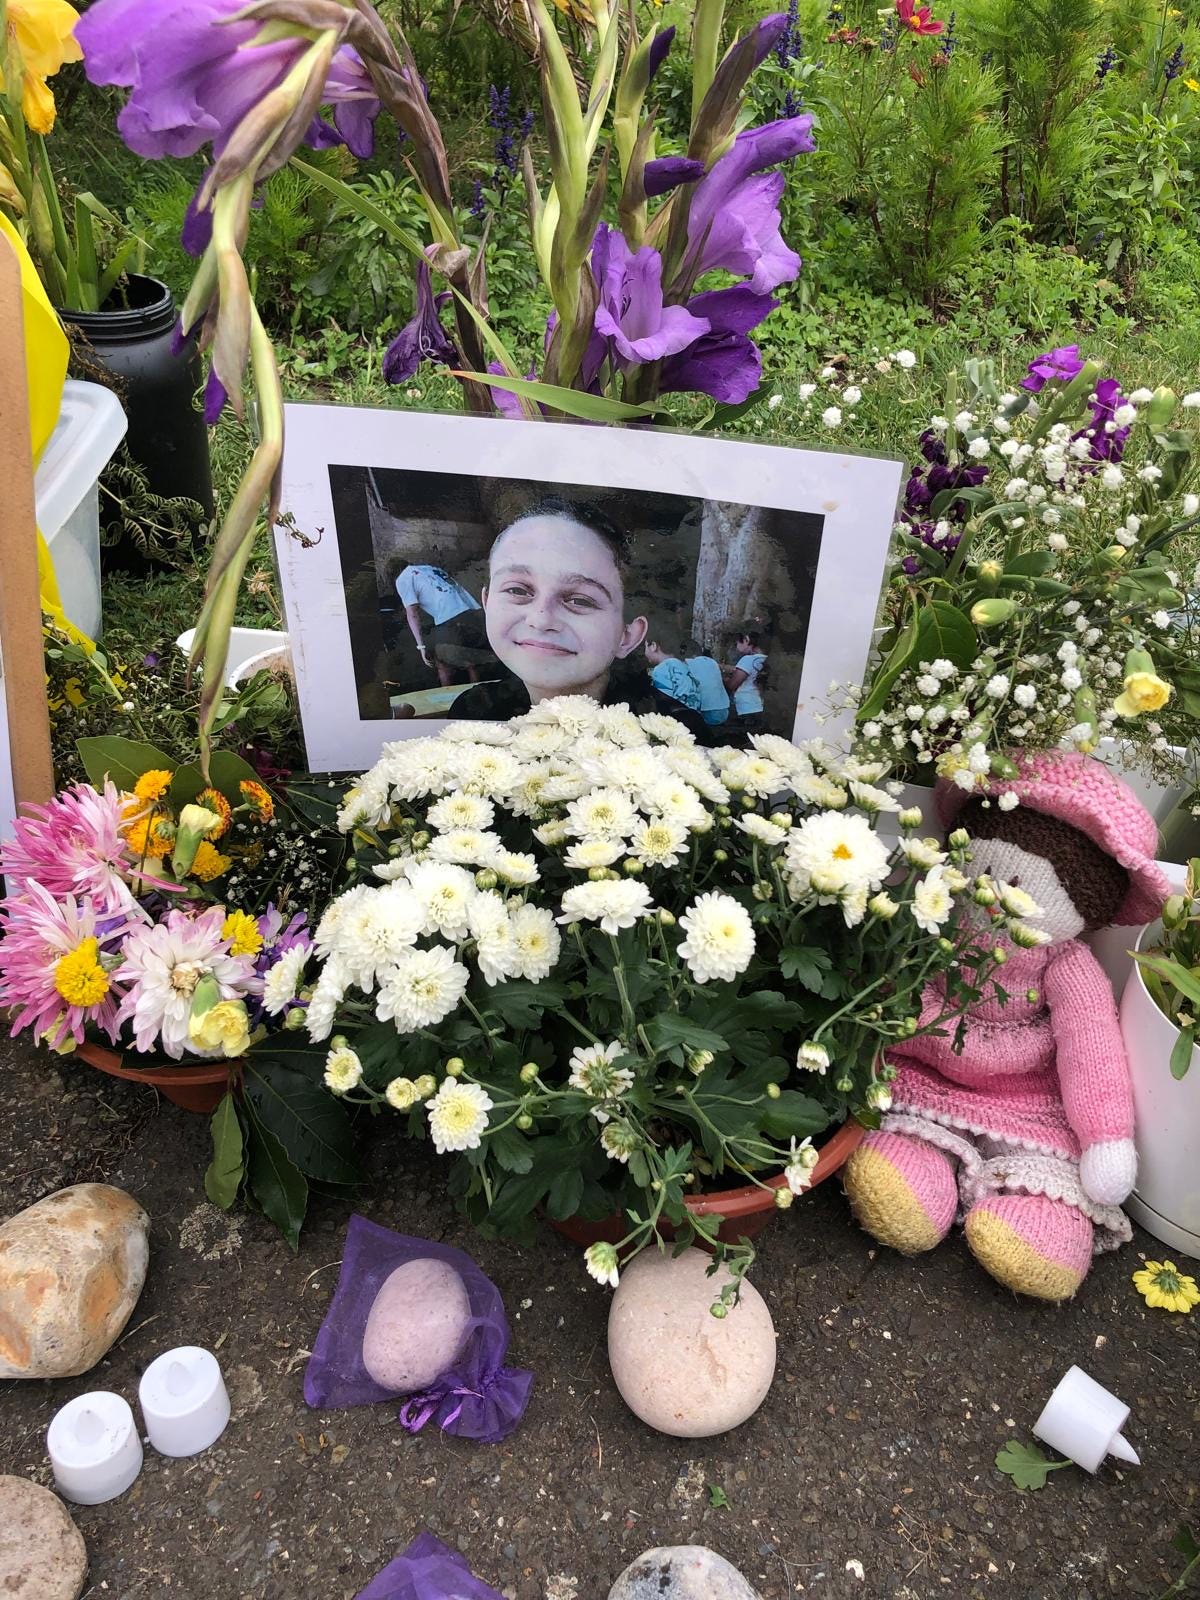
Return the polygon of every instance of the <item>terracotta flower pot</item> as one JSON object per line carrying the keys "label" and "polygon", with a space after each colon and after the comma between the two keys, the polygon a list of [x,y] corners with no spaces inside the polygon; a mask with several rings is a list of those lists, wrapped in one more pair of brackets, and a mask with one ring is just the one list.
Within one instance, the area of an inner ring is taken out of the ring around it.
{"label": "terracotta flower pot", "polygon": [[[716,1236],[721,1243],[736,1243],[741,1237],[755,1239],[777,1213],[773,1194],[787,1182],[782,1174],[766,1180],[766,1189],[753,1185],[687,1197],[684,1206],[694,1215],[720,1215],[724,1220]],[[615,1215],[594,1221],[574,1217],[561,1220],[548,1218],[553,1228],[576,1244],[585,1247],[595,1243],[619,1243],[630,1230],[624,1216]],[[812,1188],[840,1170],[867,1131],[855,1121],[848,1120],[821,1146],[818,1162],[812,1173]],[[664,1220],[660,1226],[665,1237],[673,1237],[674,1229]]]}
{"label": "terracotta flower pot", "polygon": [[74,1053],[77,1057],[110,1076],[150,1086],[160,1091],[166,1099],[186,1110],[201,1114],[212,1113],[241,1069],[235,1061],[197,1062],[193,1065],[168,1065],[149,1067],[132,1067],[125,1064],[128,1059],[140,1059],[132,1052],[122,1052],[85,1040]]}

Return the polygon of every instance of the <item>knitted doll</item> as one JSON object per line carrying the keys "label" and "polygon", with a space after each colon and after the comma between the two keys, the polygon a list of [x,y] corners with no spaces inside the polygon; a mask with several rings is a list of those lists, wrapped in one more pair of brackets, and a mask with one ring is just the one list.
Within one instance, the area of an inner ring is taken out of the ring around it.
{"label": "knitted doll", "polygon": [[[1111,924],[1141,925],[1158,916],[1169,886],[1154,862],[1157,828],[1132,791],[1099,763],[1074,753],[1051,752],[1020,758],[1017,779],[991,781],[988,800],[940,784],[937,801],[946,826],[965,826],[971,837],[971,870],[1030,894],[1044,914],[1030,922],[1052,941],[1033,950],[1006,946],[1007,960],[968,1009],[962,1052],[955,1054],[953,1023],[942,1034],[918,1036],[889,1053],[896,1073],[891,1111],[852,1156],[844,1172],[845,1187],[857,1219],[876,1239],[909,1255],[935,1247],[960,1218],[971,1250],[993,1277],[1015,1291],[1057,1302],[1075,1294],[1095,1253],[1116,1248],[1132,1236],[1120,1206],[1133,1187],[1136,1171],[1130,1076],[1110,984],[1080,935]],[[941,1001],[929,991],[922,1021],[938,1015]],[[997,803],[1006,792],[1019,797],[1016,807]]]}

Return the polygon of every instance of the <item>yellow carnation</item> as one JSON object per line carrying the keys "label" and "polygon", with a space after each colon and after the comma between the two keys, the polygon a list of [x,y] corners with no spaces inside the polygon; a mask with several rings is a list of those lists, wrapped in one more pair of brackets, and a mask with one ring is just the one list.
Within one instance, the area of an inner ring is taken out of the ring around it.
{"label": "yellow carnation", "polygon": [[190,874],[204,882],[212,881],[227,871],[232,863],[231,858],[218,852],[211,843],[201,840],[190,868]]}
{"label": "yellow carnation", "polygon": [[199,1050],[218,1053],[227,1058],[239,1056],[249,1047],[250,1033],[247,1009],[243,1002],[226,1000],[217,1003],[199,1015],[189,1018],[188,1030],[190,1042]]}
{"label": "yellow carnation", "polygon": [[1132,718],[1144,713],[1157,711],[1167,703],[1173,692],[1172,686],[1152,671],[1140,670],[1128,674],[1124,680],[1124,691],[1114,702],[1114,710],[1123,717]]}

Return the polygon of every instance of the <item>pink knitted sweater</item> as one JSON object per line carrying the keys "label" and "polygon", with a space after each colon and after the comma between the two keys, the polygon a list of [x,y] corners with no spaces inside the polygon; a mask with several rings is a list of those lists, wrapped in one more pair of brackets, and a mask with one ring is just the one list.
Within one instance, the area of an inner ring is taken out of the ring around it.
{"label": "pink knitted sweater", "polygon": [[[1111,986],[1089,948],[1072,939],[1030,951],[1010,949],[1008,961],[988,986],[986,997],[968,1009],[963,1053],[953,1053],[954,1023],[943,1036],[920,1035],[888,1053],[899,1072],[893,1087],[894,1110],[922,1116],[952,1127],[1074,1159],[1095,1142],[1133,1138],[1134,1114],[1128,1069]],[[921,1022],[933,1021],[941,1009],[941,995],[933,985],[925,994]],[[994,994],[997,982],[1010,998],[1002,1005]]]}

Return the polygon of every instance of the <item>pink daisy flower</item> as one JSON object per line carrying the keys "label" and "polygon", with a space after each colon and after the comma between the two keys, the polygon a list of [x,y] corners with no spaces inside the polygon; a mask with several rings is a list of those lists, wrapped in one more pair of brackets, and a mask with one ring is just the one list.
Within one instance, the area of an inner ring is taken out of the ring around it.
{"label": "pink daisy flower", "polygon": [[194,992],[200,980],[211,975],[217,982],[222,1001],[257,994],[262,989],[253,957],[230,955],[228,940],[221,934],[226,912],[219,904],[196,916],[172,908],[156,925],[135,928],[124,942],[124,962],[114,977],[129,985],[118,1014],[118,1021],[132,1019],[137,1050],[150,1051],[160,1046],[167,1055],[178,1061],[185,1053],[202,1054],[189,1040],[188,1027]]}
{"label": "pink daisy flower", "polygon": [[123,821],[121,796],[115,785],[107,781],[102,792],[83,782],[65,790],[46,805],[27,807],[28,813],[15,822],[14,837],[0,852],[0,869],[21,889],[35,882],[55,896],[87,896],[100,908],[130,907],[134,898],[126,880],[137,866],[120,831]]}
{"label": "pink daisy flower", "polygon": [[27,1027],[56,1048],[68,1037],[82,1043],[86,1023],[94,1023],[115,1043],[119,1029],[118,1006],[124,991],[113,970],[120,963],[120,946],[131,925],[128,910],[100,911],[88,898],[79,901],[69,894],[58,900],[37,882],[27,882],[20,897],[8,899],[0,909],[5,934],[0,943],[0,1005],[14,1009],[13,1036]]}

